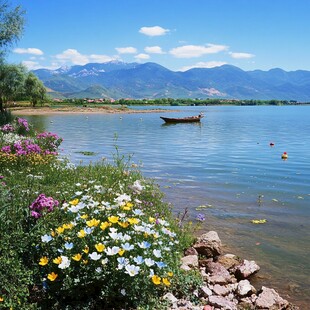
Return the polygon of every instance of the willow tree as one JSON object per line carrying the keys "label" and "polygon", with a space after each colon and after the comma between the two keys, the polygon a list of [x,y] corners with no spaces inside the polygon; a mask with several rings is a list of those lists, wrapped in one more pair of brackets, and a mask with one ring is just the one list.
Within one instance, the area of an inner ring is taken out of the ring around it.
{"label": "willow tree", "polygon": [[3,111],[3,104],[9,97],[13,97],[15,94],[14,92],[20,89],[20,83],[22,83],[24,78],[23,78],[21,73],[24,71],[21,66],[11,65],[7,65],[4,61],[4,57],[9,48],[20,39],[24,29],[24,22],[25,24],[24,15],[25,13],[20,6],[17,6],[12,8],[8,1],[4,0],[0,0],[0,113],[4,112]]}
{"label": "willow tree", "polygon": [[34,74],[30,72],[25,80],[24,89],[26,97],[28,98],[34,108],[38,103],[42,103],[45,99],[46,101],[46,89],[43,84]]}

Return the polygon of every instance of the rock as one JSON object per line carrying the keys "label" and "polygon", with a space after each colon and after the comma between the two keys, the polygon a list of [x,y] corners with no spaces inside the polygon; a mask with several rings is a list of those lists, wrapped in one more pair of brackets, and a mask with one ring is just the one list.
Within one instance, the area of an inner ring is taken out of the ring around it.
{"label": "rock", "polygon": [[238,265],[242,262],[241,261],[236,255],[232,254],[224,254],[226,255],[222,255],[217,258],[217,262],[221,264],[228,270],[229,270]]}
{"label": "rock", "polygon": [[218,284],[215,284],[213,288],[213,293],[214,291],[215,295],[224,296],[228,295],[230,292],[230,291],[226,286],[222,286]]}
{"label": "rock", "polygon": [[198,253],[194,247],[189,247],[191,248],[186,249],[184,253],[184,256],[193,255],[198,255]]}
{"label": "rock", "polygon": [[237,289],[237,293],[240,297],[244,297],[256,292],[256,289],[252,286],[248,280],[241,280],[238,284]]}
{"label": "rock", "polygon": [[193,246],[197,251],[199,254],[204,255],[207,257],[214,257],[220,255],[222,252],[222,248],[221,250],[222,245],[218,235],[217,232],[213,231],[209,231],[208,233],[201,235]]}
{"label": "rock", "polygon": [[198,256],[196,255],[188,255],[181,258],[182,265],[184,265],[195,268],[198,268]]}
{"label": "rock", "polygon": [[222,296],[210,296],[209,299],[209,303],[214,306],[216,307],[220,307],[220,309],[224,310],[237,310],[237,306],[234,302],[229,300]]}
{"label": "rock", "polygon": [[199,266],[201,267],[205,267],[208,263],[213,261],[213,259],[211,258],[207,258],[209,259],[199,259]]}
{"label": "rock", "polygon": [[171,293],[166,293],[163,297],[163,299],[167,300],[172,304],[177,302],[179,300]]}
{"label": "rock", "polygon": [[208,297],[212,295],[213,293],[211,289],[206,285],[204,286],[203,286],[199,289],[201,289],[201,295],[204,297]]}
{"label": "rock", "polygon": [[234,272],[238,280],[239,279],[245,279],[254,274],[260,270],[260,267],[255,263],[257,262],[253,261],[243,260],[243,262],[234,268]]}
{"label": "rock", "polygon": [[207,280],[209,283],[216,284],[226,284],[231,283],[233,282],[233,278],[227,270],[222,265],[218,263],[211,262],[207,264],[206,269],[206,271],[210,274],[207,276]]}
{"label": "rock", "polygon": [[180,267],[180,269],[187,271],[190,271],[191,269],[188,265],[182,264]]}
{"label": "rock", "polygon": [[213,307],[209,305],[205,305],[203,308],[203,310],[213,310],[214,308]]}
{"label": "rock", "polygon": [[259,309],[266,309],[273,310],[284,309],[289,306],[289,302],[280,297],[278,293],[273,289],[268,288],[263,286],[261,292],[255,302],[255,306]]}

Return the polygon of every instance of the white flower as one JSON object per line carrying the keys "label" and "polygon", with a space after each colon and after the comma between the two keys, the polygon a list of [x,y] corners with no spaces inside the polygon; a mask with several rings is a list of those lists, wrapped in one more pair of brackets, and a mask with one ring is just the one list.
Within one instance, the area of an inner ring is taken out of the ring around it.
{"label": "white flower", "polygon": [[126,295],[126,293],[125,289],[121,289],[120,293],[124,296]]}
{"label": "white flower", "polygon": [[132,265],[128,265],[124,268],[126,269],[126,273],[128,273],[131,277],[137,275],[139,273],[140,269],[140,267],[138,266]]}
{"label": "white flower", "polygon": [[140,180],[136,180],[132,186],[131,187],[132,190],[138,194],[140,194],[145,187],[146,186],[142,186],[140,182]]}
{"label": "white flower", "polygon": [[41,237],[42,242],[47,243],[51,241],[53,239],[52,236],[45,234],[46,235],[42,236]]}
{"label": "white flower", "polygon": [[102,265],[106,265],[108,263],[108,259],[106,258],[105,258],[101,260]]}
{"label": "white flower", "polygon": [[123,257],[119,257],[118,259],[117,257],[117,260],[119,264],[118,265],[118,270],[120,270],[127,265],[128,265],[129,261],[128,259]]}
{"label": "white flower", "polygon": [[82,186],[81,185],[81,183],[76,183],[75,185],[78,187]]}
{"label": "white flower", "polygon": [[101,273],[102,272],[102,268],[100,267],[98,267],[94,270],[98,273]]}
{"label": "white flower", "polygon": [[138,216],[143,215],[144,214],[142,210],[138,209],[134,209],[136,210],[133,210],[133,213]]}
{"label": "white flower", "polygon": [[67,250],[69,250],[73,248],[73,243],[70,243],[66,242],[65,245],[64,245]]}
{"label": "white flower", "polygon": [[149,267],[154,265],[155,263],[155,261],[149,258],[146,258],[144,262],[145,262],[145,264]]}
{"label": "white flower", "polygon": [[158,258],[162,257],[161,256],[161,251],[159,250],[154,249],[153,252],[154,256]]}
{"label": "white flower", "polygon": [[159,268],[163,268],[167,266],[167,264],[163,262],[156,262],[156,264]]}
{"label": "white flower", "polygon": [[125,244],[121,244],[123,249],[126,251],[130,251],[130,250],[134,249],[134,245],[130,244],[127,242]]}
{"label": "white flower", "polygon": [[95,261],[100,259],[102,256],[102,254],[98,254],[97,252],[91,252],[93,253],[89,254],[89,256],[92,260],[96,260]]}
{"label": "white flower", "polygon": [[113,248],[108,247],[104,250],[107,255],[112,256],[118,254],[118,253],[120,250],[120,248],[116,246],[111,247]]}
{"label": "white flower", "polygon": [[149,248],[151,245],[152,244],[146,241],[144,241],[139,243],[138,242],[138,246],[143,249]]}
{"label": "white flower", "polygon": [[70,261],[68,257],[66,256],[61,256],[61,263],[57,266],[61,269],[65,269],[69,267],[70,265]]}
{"label": "white flower", "polygon": [[131,201],[131,197],[130,196],[126,194],[123,194],[114,199],[115,202],[119,204],[117,205],[122,205],[123,203]]}
{"label": "white flower", "polygon": [[83,194],[83,192],[82,191],[78,191],[74,193],[76,194],[75,195],[79,196]]}
{"label": "white flower", "polygon": [[139,265],[143,263],[144,261],[142,256],[136,256],[138,257],[134,257],[133,259],[135,263]]}

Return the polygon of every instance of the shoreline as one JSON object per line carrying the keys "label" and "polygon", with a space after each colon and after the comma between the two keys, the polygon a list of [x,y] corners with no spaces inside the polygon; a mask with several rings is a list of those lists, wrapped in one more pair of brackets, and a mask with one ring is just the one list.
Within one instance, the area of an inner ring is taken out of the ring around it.
{"label": "shoreline", "polygon": [[24,107],[8,108],[12,113],[22,115],[46,115],[67,114],[123,114],[121,113],[127,114],[150,113],[164,113],[172,111],[170,110],[158,109],[136,110],[128,108],[120,107],[121,108],[115,107],[106,106],[102,107],[57,107],[53,108],[49,107],[36,107],[38,108],[30,107]]}

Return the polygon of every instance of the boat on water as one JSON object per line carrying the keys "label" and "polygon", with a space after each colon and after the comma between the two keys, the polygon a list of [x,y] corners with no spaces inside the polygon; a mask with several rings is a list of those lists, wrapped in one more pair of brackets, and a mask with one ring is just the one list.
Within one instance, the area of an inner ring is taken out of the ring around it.
{"label": "boat on water", "polygon": [[183,123],[196,122],[200,122],[201,118],[205,117],[204,116],[201,112],[199,115],[195,116],[186,117],[180,118],[174,118],[164,117],[160,116],[160,118],[164,120],[167,123]]}

